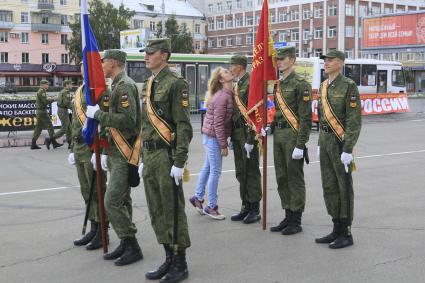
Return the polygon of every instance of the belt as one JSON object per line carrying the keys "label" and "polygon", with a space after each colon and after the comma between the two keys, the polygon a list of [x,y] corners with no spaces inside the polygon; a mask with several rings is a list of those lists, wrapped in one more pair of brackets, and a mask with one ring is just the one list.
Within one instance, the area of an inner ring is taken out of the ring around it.
{"label": "belt", "polygon": [[170,148],[170,146],[164,142],[160,141],[148,140],[142,142],[142,147],[147,150],[150,151],[152,151],[160,149],[166,149]]}
{"label": "belt", "polygon": [[246,123],[239,120],[235,122],[233,122],[234,129],[235,128],[242,128],[246,127]]}
{"label": "belt", "polygon": [[281,121],[279,122],[274,122],[274,127],[277,128],[282,129],[287,128],[291,128],[291,126],[285,121]]}
{"label": "belt", "polygon": [[330,126],[326,125],[321,125],[320,127],[322,132],[329,133],[333,133],[333,131]]}

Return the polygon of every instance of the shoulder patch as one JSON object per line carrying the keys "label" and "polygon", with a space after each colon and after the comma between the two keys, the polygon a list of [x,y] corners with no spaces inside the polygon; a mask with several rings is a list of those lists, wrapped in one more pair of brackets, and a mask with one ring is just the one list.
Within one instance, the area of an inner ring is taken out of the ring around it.
{"label": "shoulder patch", "polygon": [[128,94],[126,93],[122,95],[121,94],[120,102],[122,107],[127,108],[129,105],[128,98]]}
{"label": "shoulder patch", "polygon": [[356,108],[357,106],[357,96],[355,95],[351,95],[350,98],[350,107],[352,108]]}
{"label": "shoulder patch", "polygon": [[310,101],[310,91],[307,89],[306,88],[303,92],[303,101]]}

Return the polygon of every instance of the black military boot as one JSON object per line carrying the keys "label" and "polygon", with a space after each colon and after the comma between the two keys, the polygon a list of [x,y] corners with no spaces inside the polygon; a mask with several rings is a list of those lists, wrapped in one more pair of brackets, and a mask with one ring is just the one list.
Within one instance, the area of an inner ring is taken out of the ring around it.
{"label": "black military boot", "polygon": [[[96,234],[90,242],[86,245],[86,249],[89,250],[96,250],[102,247],[102,231],[101,226],[99,223],[98,228]],[[108,245],[109,239],[108,230],[106,233],[106,239]]]}
{"label": "black military boot", "polygon": [[169,270],[172,262],[173,251],[170,245],[164,244],[164,246],[166,257],[165,262],[156,270],[152,271],[148,271],[145,275],[147,279],[152,280],[158,280],[168,273]]}
{"label": "black military boot", "polygon": [[329,244],[333,242],[338,236],[340,232],[340,223],[339,219],[332,219],[333,223],[333,231],[329,234],[323,237],[315,239],[315,242],[321,244]]}
{"label": "black military boot", "polygon": [[123,254],[125,250],[125,245],[124,240],[121,240],[120,243],[115,250],[109,253],[103,255],[103,258],[106,260],[111,260],[116,259],[123,255]]}
{"label": "black military boot", "polygon": [[50,150],[50,145],[52,142],[50,138],[45,138],[45,144],[47,149]]}
{"label": "black military boot", "polygon": [[353,238],[351,232],[351,222],[350,224],[348,220],[341,219],[340,228],[340,232],[338,236],[333,242],[329,244],[329,248],[334,249],[338,249],[353,245]]}
{"label": "black military boot", "polygon": [[249,212],[250,206],[249,202],[242,201],[242,206],[240,212],[231,216],[231,220],[234,221],[241,221],[247,216]]}
{"label": "black military boot", "polygon": [[243,223],[248,224],[254,223],[260,220],[261,218],[260,211],[260,207],[259,202],[254,202],[250,204],[250,209],[248,215],[244,218]]}
{"label": "black military boot", "polygon": [[159,282],[162,283],[176,283],[180,282],[188,277],[188,271],[187,266],[185,249],[179,249],[176,255],[173,257],[171,265],[168,272]]}
{"label": "black military boot", "polygon": [[291,217],[286,228],[282,230],[281,234],[284,235],[292,235],[297,233],[302,232],[301,220],[302,216],[302,212],[292,212]]}
{"label": "black military boot", "polygon": [[292,213],[292,211],[288,209],[286,209],[285,212],[285,218],[277,225],[270,228],[270,231],[273,232],[280,232],[287,227],[288,223]]}
{"label": "black military boot", "polygon": [[31,150],[36,149],[41,149],[36,143],[36,139],[32,139],[32,141],[30,149],[33,149]]}
{"label": "black military boot", "polygon": [[59,144],[55,139],[56,138],[52,138],[51,141],[51,142],[53,145],[53,147],[54,149],[59,147],[63,146],[63,144]]}
{"label": "black military boot", "polygon": [[90,231],[81,238],[77,240],[74,241],[74,245],[76,246],[80,246],[87,245],[95,236],[99,226],[97,222],[90,220],[91,226]]}
{"label": "black military boot", "polygon": [[114,263],[115,265],[120,266],[127,265],[138,261],[143,259],[143,255],[140,247],[138,243],[136,238],[134,236],[132,237],[122,239],[124,240],[125,249],[124,252]]}

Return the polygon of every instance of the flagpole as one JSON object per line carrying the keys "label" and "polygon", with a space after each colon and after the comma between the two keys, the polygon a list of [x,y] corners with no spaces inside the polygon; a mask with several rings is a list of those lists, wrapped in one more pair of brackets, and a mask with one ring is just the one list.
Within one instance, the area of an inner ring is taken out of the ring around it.
{"label": "flagpole", "polygon": [[[267,215],[267,134],[263,138],[262,146],[263,154],[263,172],[262,177],[263,185],[262,212],[263,217],[262,220],[262,229],[266,231]],[[267,125],[267,73],[265,70],[263,73],[263,111],[262,124],[262,128],[265,129]],[[270,33],[263,31],[263,41],[268,51],[269,38],[269,34]],[[265,27],[268,32],[268,20],[267,25],[263,25],[263,29]],[[268,17],[268,10],[267,12],[267,19]]]}

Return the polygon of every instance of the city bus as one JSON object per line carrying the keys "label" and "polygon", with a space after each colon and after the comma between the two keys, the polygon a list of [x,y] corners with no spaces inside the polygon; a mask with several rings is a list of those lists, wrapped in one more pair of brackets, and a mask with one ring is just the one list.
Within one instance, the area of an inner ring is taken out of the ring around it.
{"label": "city bus", "polygon": [[[372,94],[391,94],[406,93],[406,87],[402,64],[398,62],[369,59],[346,59],[343,73],[357,84],[361,95]],[[189,85],[189,95],[191,111],[197,111],[201,106],[204,100],[211,71],[218,66],[228,67],[231,55],[199,54],[172,54],[169,60],[169,65],[171,69],[184,77],[187,81]],[[295,71],[302,76],[312,85],[313,99],[313,107],[317,102],[317,97],[319,88],[322,81],[326,79],[324,72],[324,61],[316,56],[309,58],[297,58]],[[144,53],[141,53],[136,50],[124,50],[127,54],[127,74],[138,83],[139,89],[144,81],[151,75],[150,71],[146,68],[144,60]],[[250,69],[252,60],[252,56],[248,56],[248,72]]]}

